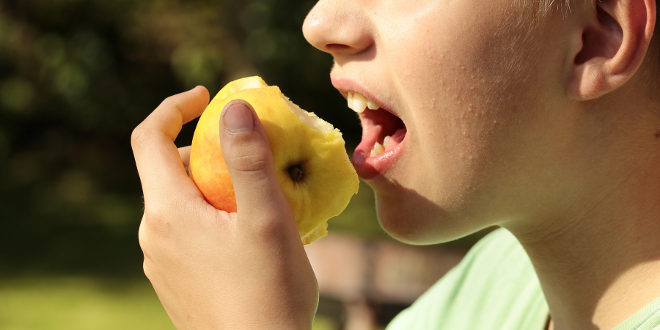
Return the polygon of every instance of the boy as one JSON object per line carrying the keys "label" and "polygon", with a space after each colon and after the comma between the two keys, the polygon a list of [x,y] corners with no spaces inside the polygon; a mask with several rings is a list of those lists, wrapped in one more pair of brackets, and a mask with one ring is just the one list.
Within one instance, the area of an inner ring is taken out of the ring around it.
{"label": "boy", "polygon": [[[465,261],[392,322],[391,328],[545,328],[564,329],[652,327],[660,325],[660,112],[658,70],[660,60],[658,40],[652,40],[656,14],[656,0],[548,1],[519,0],[469,1],[319,0],[302,27],[310,44],[332,55],[335,63],[330,77],[334,86],[346,96],[360,94],[380,107],[360,113],[364,136],[353,157],[356,170],[375,190],[380,224],[394,237],[413,244],[430,244],[452,240],[492,225],[503,226],[472,249]],[[275,178],[263,130],[249,105],[237,101],[224,109],[222,147],[235,185],[238,213],[222,213],[209,206],[186,174],[187,148],[177,150],[173,142],[182,125],[200,115],[210,96],[200,87],[166,99],[133,133],[132,144],[144,192],[145,210],[139,234],[145,256],[144,269],[176,327],[188,328],[309,328],[317,304],[317,287],[289,211]],[[370,153],[386,134],[391,136],[383,154]]]}

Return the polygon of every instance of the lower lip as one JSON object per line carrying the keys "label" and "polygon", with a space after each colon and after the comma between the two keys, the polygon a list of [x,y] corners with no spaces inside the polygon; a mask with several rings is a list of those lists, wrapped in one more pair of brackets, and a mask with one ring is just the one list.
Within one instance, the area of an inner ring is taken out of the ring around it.
{"label": "lower lip", "polygon": [[362,141],[356,148],[353,154],[352,162],[355,169],[359,176],[364,179],[372,179],[383,174],[392,166],[402,153],[404,145],[406,140],[404,135],[402,140],[393,147],[388,149],[382,154],[375,156],[370,156],[373,143]]}

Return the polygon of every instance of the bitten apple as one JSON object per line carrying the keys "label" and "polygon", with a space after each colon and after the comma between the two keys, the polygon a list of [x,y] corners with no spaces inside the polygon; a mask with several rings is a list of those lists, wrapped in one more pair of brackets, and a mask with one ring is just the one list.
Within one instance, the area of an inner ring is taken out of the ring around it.
{"label": "bitten apple", "polygon": [[189,167],[193,180],[208,201],[216,208],[230,212],[236,212],[236,205],[233,185],[221,151],[219,131],[219,124],[223,107],[233,100],[241,99],[249,103],[255,110],[264,128],[270,143],[275,167],[280,185],[293,211],[298,229],[303,243],[307,244],[327,234],[327,220],[341,213],[346,207],[351,198],[358,190],[359,180],[345,150],[343,137],[338,130],[312,113],[304,111],[283,95],[277,86],[269,86],[258,76],[237,79],[229,83],[213,98],[201,116],[194,133],[191,149]]}

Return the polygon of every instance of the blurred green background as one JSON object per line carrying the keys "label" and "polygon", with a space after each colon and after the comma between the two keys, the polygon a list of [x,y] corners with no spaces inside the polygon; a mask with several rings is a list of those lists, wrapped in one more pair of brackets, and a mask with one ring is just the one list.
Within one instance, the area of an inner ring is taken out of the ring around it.
{"label": "blurred green background", "polygon": [[[131,130],[167,96],[202,84],[214,94],[225,82],[241,76],[259,74],[269,83],[276,84],[299,105],[315,112],[343,131],[350,149],[359,137],[359,123],[329,82],[331,58],[308,45],[301,34],[302,20],[315,1],[279,0],[232,1],[226,0],[111,0],[1,0],[0,5],[0,172],[2,176],[0,206],[2,225],[0,232],[0,329],[156,329],[171,328],[169,321],[142,273],[142,255],[137,242],[137,231],[142,209],[141,191],[129,143]],[[331,230],[349,231],[365,237],[383,236],[375,221],[371,191],[365,185],[347,212],[333,221]],[[189,144],[194,127],[193,123],[185,127],[178,141],[180,145]]]}

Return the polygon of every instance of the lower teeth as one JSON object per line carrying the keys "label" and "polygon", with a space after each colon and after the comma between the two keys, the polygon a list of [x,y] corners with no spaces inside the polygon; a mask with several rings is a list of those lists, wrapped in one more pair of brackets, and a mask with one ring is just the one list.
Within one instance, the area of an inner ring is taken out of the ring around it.
{"label": "lower teeth", "polygon": [[377,142],[376,142],[373,147],[370,153],[370,157],[378,156],[379,155],[385,152],[385,148],[384,147],[381,143]]}

